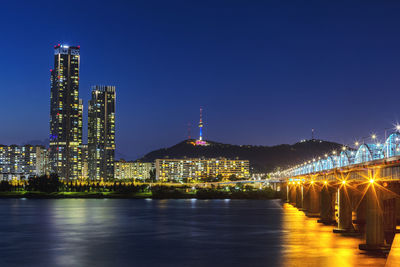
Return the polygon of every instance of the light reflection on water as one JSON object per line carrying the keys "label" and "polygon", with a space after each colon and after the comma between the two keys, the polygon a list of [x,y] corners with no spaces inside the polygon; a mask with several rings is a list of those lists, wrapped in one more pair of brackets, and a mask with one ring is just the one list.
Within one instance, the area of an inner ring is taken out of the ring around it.
{"label": "light reflection on water", "polygon": [[285,203],[284,207],[282,225],[285,230],[282,241],[283,248],[282,253],[282,266],[323,266],[327,267],[348,266],[384,266],[387,259],[370,256],[358,250],[358,244],[366,242],[360,237],[350,237],[332,233],[333,226],[327,226],[317,223],[315,218],[307,218],[304,213]]}
{"label": "light reflection on water", "polygon": [[237,200],[124,200],[80,199],[38,200],[5,199],[0,201],[0,266],[189,266],[359,266],[383,266],[386,259],[367,257],[358,250],[359,239],[332,234],[332,227],[317,224],[315,219],[306,218],[303,213],[288,205],[282,206],[279,200],[265,201]]}

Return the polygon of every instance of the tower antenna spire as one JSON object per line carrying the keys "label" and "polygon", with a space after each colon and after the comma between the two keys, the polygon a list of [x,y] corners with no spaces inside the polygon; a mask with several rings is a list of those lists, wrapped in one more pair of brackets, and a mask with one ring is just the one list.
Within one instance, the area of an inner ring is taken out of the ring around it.
{"label": "tower antenna spire", "polygon": [[189,121],[188,123],[188,140],[192,139],[191,138],[191,125]]}
{"label": "tower antenna spire", "polygon": [[199,128],[199,141],[202,141],[202,130],[203,126],[202,115],[202,107],[200,107],[200,113]]}
{"label": "tower antenna spire", "polygon": [[203,122],[202,115],[203,108],[201,107],[200,108],[199,128],[199,138],[195,141],[195,145],[198,146],[205,146],[210,145],[205,141],[203,139],[202,130],[203,126]]}

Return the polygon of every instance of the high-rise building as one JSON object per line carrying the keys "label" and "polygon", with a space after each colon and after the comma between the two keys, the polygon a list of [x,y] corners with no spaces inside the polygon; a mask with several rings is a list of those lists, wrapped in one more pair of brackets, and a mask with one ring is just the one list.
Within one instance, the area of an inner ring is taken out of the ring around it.
{"label": "high-rise building", "polygon": [[108,180],[114,178],[115,139],[115,86],[94,86],[92,89],[92,98],[89,102],[88,113],[88,167],[89,179],[94,180]]}
{"label": "high-rise building", "polygon": [[81,172],[80,147],[82,140],[82,100],[79,99],[79,76],[80,54],[80,47],[75,47],[63,45],[56,45],[54,51],[54,69],[51,70],[51,87],[50,120],[50,158],[51,172],[57,173],[61,179],[76,179],[80,178]]}

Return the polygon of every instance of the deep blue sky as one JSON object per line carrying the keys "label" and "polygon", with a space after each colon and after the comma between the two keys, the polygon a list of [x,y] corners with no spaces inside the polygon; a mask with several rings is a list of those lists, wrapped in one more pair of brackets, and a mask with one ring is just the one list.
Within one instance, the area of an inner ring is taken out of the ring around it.
{"label": "deep blue sky", "polygon": [[347,143],[390,126],[400,119],[400,5],[392,1],[330,1],[316,1],[305,4],[298,1],[215,1],[87,1],[83,3],[71,1],[4,1],[0,9],[1,56],[0,65],[1,96],[0,113],[0,143],[8,144],[48,138],[49,132],[49,120],[50,70],[53,66],[53,45],[60,43],[81,46],[80,95],[84,100],[86,110],[91,84],[111,84],[117,86],[117,150],[133,159],[151,150],[172,145],[186,138],[188,121],[193,125],[192,132],[197,133],[199,105],[204,107],[205,139],[236,144],[270,145],[296,142],[309,136],[313,127],[318,138]]}

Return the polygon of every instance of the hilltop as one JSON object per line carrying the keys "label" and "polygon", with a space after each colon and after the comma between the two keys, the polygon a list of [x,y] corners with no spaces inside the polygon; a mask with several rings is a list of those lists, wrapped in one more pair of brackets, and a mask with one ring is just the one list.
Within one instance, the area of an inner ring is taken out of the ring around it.
{"label": "hilltop", "polygon": [[195,140],[189,139],[181,142],[171,147],[156,150],[149,153],[144,156],[140,160],[144,162],[152,162],[156,159],[169,158],[214,158],[223,157],[231,159],[239,158],[237,159],[249,160],[253,172],[265,172],[274,171],[277,167],[286,168],[290,166],[304,162],[304,159],[311,159],[332,151],[341,149],[342,145],[337,143],[320,140],[308,140],[296,143],[292,145],[284,144],[273,146],[236,145],[226,144],[210,141],[206,141],[211,145],[207,146],[195,146],[190,143]]}

